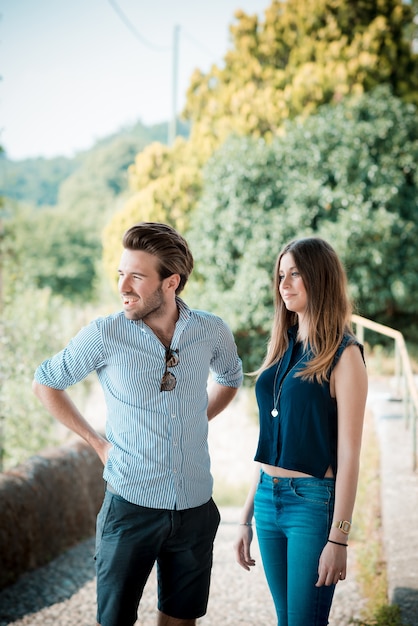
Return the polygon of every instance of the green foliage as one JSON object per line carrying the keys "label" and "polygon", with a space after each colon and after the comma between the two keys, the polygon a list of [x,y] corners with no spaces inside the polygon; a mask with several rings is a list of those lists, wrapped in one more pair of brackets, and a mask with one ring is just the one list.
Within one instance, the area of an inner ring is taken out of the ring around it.
{"label": "green foliage", "polygon": [[400,607],[397,605],[384,605],[378,609],[375,615],[370,619],[372,620],[363,621],[354,620],[354,626],[408,626],[402,619]]}
{"label": "green foliage", "polygon": [[148,128],[139,123],[135,126],[98,142],[93,148],[82,155],[80,167],[69,177],[62,184],[59,191],[59,206],[69,211],[78,210],[80,214],[94,212],[95,216],[102,216],[109,217],[109,211],[114,210],[115,199],[128,190],[128,167],[135,161],[135,156],[147,146],[156,140],[164,142],[167,132],[164,124]]}
{"label": "green foliage", "polygon": [[232,48],[226,53],[224,67],[213,66],[206,75],[197,70],[191,80],[185,114],[193,123],[193,137],[216,148],[232,133],[272,138],[279,132],[285,120],[313,114],[321,104],[337,103],[349,95],[357,95],[370,90],[383,83],[389,83],[397,96],[418,103],[418,56],[412,52],[411,29],[414,13],[413,7],[399,0],[365,0],[358,2],[343,0],[286,0],[273,0],[265,12],[264,20],[237,10],[235,24],[231,26]]}
{"label": "green foliage", "polygon": [[[43,360],[59,350],[83,321],[81,306],[71,308],[62,297],[52,295],[52,287],[62,291],[66,288],[72,292],[69,282],[71,270],[75,274],[72,279],[77,290],[83,282],[82,267],[82,246],[69,239],[67,217],[51,210],[34,211],[9,201],[5,203],[0,245],[0,277],[2,284],[0,295],[0,467],[8,469],[23,461],[46,446],[54,445],[58,441],[59,431],[55,420],[47,414],[31,391],[31,383],[35,369]],[[43,280],[45,285],[51,282],[51,288],[38,289]],[[51,257],[55,253],[57,266],[52,265]],[[76,260],[73,265],[72,254]]]}
{"label": "green foliage", "polygon": [[[155,158],[149,158],[150,154],[140,155],[131,169],[131,196],[121,210],[113,217],[104,239],[105,266],[110,275],[114,276],[115,260],[115,236],[119,247],[120,236],[126,227],[142,219],[162,219],[181,229],[192,214],[201,191],[201,167],[230,135],[261,137],[269,141],[283,134],[286,121],[311,116],[324,103],[337,104],[350,95],[364,93],[383,83],[391,85],[394,93],[407,101],[418,102],[418,57],[412,50],[414,7],[399,0],[363,0],[357,3],[346,0],[286,0],[273,0],[265,12],[265,20],[236,11],[236,24],[231,26],[232,44],[222,67],[214,65],[207,74],[197,71],[191,78],[184,115],[192,124],[191,136],[185,146],[164,150],[155,148]],[[320,181],[310,181],[308,185],[296,181],[295,190],[313,197],[308,201],[312,204],[321,187]],[[164,151],[163,170],[159,160]]]}
{"label": "green foliage", "polygon": [[51,159],[35,158],[18,161],[8,160],[5,154],[0,154],[0,187],[3,195],[12,200],[30,202],[36,206],[49,205],[55,205],[57,201],[59,186],[78,166],[77,160],[60,157]]}
{"label": "green foliage", "polygon": [[[72,300],[74,296],[73,287],[81,296],[81,290],[85,288],[85,298],[91,300],[87,285],[91,280],[91,275],[83,275],[91,260],[82,257],[92,252],[89,243],[78,239],[77,223],[70,224],[69,216],[48,209],[36,211],[6,201],[3,214],[2,235],[0,242],[0,277],[2,284],[0,296],[0,469],[8,469],[23,461],[43,448],[57,443],[60,436],[56,421],[48,415],[31,391],[31,383],[36,366],[46,358],[58,351],[83,322],[83,310],[79,305],[73,308],[63,298],[52,295],[53,288],[66,294]],[[50,287],[40,290],[41,285]]]}
{"label": "green foliage", "polygon": [[115,279],[121,251],[121,242],[124,231],[135,223],[142,221],[161,221],[172,225],[180,230],[184,230],[188,225],[189,215],[194,207],[201,190],[201,174],[196,158],[191,149],[191,145],[178,137],[171,149],[156,142],[149,145],[142,153],[138,154],[134,162],[129,169],[130,186],[132,193],[120,212],[115,213],[105,229],[103,237],[104,257],[104,267],[111,280]]}
{"label": "green foliage", "polygon": [[0,468],[8,469],[23,461],[46,446],[53,445],[58,442],[58,432],[55,420],[47,414],[31,390],[31,384],[36,366],[47,357],[61,348],[63,335],[70,332],[71,325],[70,321],[74,314],[65,316],[62,302],[51,297],[48,291],[41,292],[30,287],[28,283],[19,282],[16,286],[14,295],[4,304],[0,321]]}
{"label": "green foliage", "polygon": [[234,329],[247,370],[253,370],[260,362],[271,325],[273,268],[279,249],[291,238],[317,234],[331,241],[346,264],[353,295],[361,314],[397,327],[416,312],[418,301],[415,286],[418,267],[416,243],[418,236],[418,178],[416,164],[418,160],[418,120],[415,107],[403,103],[386,88],[379,88],[372,93],[337,106],[326,106],[302,123],[296,121],[286,124],[286,134],[269,144],[262,140],[231,138],[213,157],[206,168],[201,202],[192,219],[192,226],[188,235],[196,260],[197,272],[188,293],[196,305],[225,314]]}
{"label": "green foliage", "polygon": [[[0,187],[3,195],[11,200],[15,200],[37,206],[54,206],[58,204],[58,196],[63,193],[65,207],[73,201],[79,202],[86,194],[92,197],[98,192],[96,207],[104,200],[108,205],[109,195],[114,196],[126,190],[127,186],[127,168],[133,161],[136,154],[153,141],[166,142],[168,125],[164,123],[147,127],[138,122],[100,140],[90,149],[79,153],[73,158],[58,157],[49,159],[39,157],[21,160],[9,160],[6,153],[0,152]],[[189,132],[188,124],[178,122],[177,131],[180,136],[187,137]],[[77,186],[81,187],[77,196]],[[64,190],[60,187],[64,184]]]}
{"label": "green foliage", "polygon": [[[8,265],[8,274],[5,280],[5,291],[12,279],[30,281],[36,288],[47,288],[71,301],[90,301],[94,299],[100,279],[100,266],[102,250],[101,236],[103,228],[128,188],[128,167],[134,160],[136,155],[146,144],[154,139],[164,140],[168,130],[164,124],[148,128],[139,123],[99,142],[90,150],[80,154],[74,160],[58,159],[35,159],[13,162],[2,159],[5,175],[9,175],[5,191],[3,256]],[[47,199],[54,202],[58,198],[56,206],[38,206],[32,210],[29,204],[40,205]],[[27,204],[13,202],[14,197],[28,200]],[[40,194],[40,189],[48,190],[48,196]],[[183,125],[179,131],[186,134],[187,130]],[[10,176],[10,172],[16,172],[16,177]],[[34,180],[39,187],[34,187]]]}
{"label": "green foliage", "polygon": [[[380,485],[380,463],[379,444],[375,428],[374,417],[371,412],[366,411],[363,430],[361,454],[360,459],[360,470],[358,487],[353,518],[355,522],[350,542],[355,551],[355,558],[356,578],[359,586],[360,594],[363,599],[361,614],[364,620],[374,615],[378,609],[387,603],[387,595],[388,583],[383,541],[381,510]],[[367,358],[368,370],[376,374],[370,362],[370,354],[367,350]]]}
{"label": "green foliage", "polygon": [[14,292],[15,284],[32,285],[40,289],[47,287],[55,294],[59,294],[71,301],[93,300],[96,277],[96,265],[101,254],[100,239],[95,225],[88,222],[90,215],[80,216],[75,212],[67,212],[57,209],[40,209],[36,211],[6,201],[5,206],[6,216],[3,221],[4,236],[1,251],[4,269],[3,288],[6,300]]}

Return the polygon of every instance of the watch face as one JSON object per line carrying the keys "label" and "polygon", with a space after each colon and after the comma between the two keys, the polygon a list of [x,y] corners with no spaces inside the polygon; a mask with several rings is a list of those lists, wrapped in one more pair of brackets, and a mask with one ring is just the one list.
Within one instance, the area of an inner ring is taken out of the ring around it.
{"label": "watch face", "polygon": [[348,521],[338,521],[336,522],[332,525],[342,531],[343,533],[348,535],[350,533],[351,527],[351,523]]}

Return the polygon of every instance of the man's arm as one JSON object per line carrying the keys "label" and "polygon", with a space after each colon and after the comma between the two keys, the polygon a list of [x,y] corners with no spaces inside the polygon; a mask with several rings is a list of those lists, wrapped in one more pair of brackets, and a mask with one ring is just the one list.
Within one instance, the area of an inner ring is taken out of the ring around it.
{"label": "man's arm", "polygon": [[207,410],[208,420],[212,419],[226,408],[226,406],[230,403],[237,393],[238,388],[232,387],[228,387],[212,381],[210,384],[208,391],[208,406]]}
{"label": "man's arm", "polygon": [[108,451],[111,446],[105,438],[94,430],[90,424],[86,421],[70,398],[66,391],[52,388],[39,383],[35,379],[32,385],[33,391],[50,414],[69,429],[84,439],[96,452],[104,465],[107,461]]}

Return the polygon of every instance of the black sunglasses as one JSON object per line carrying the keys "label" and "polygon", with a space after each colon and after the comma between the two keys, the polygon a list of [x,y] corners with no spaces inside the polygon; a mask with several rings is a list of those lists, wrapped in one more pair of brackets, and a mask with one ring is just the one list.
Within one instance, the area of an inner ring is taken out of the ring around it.
{"label": "black sunglasses", "polygon": [[168,371],[168,368],[175,367],[179,362],[178,350],[166,349],[165,362],[165,371],[161,380],[160,391],[170,391],[174,389],[177,382],[176,377],[172,373]]}

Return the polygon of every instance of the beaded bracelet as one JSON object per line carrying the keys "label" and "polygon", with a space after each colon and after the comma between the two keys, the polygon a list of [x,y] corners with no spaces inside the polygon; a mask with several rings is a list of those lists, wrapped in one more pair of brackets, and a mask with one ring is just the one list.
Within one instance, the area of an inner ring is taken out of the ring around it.
{"label": "beaded bracelet", "polygon": [[328,539],[328,542],[333,544],[345,547],[348,547],[348,544],[335,541],[331,540]]}

